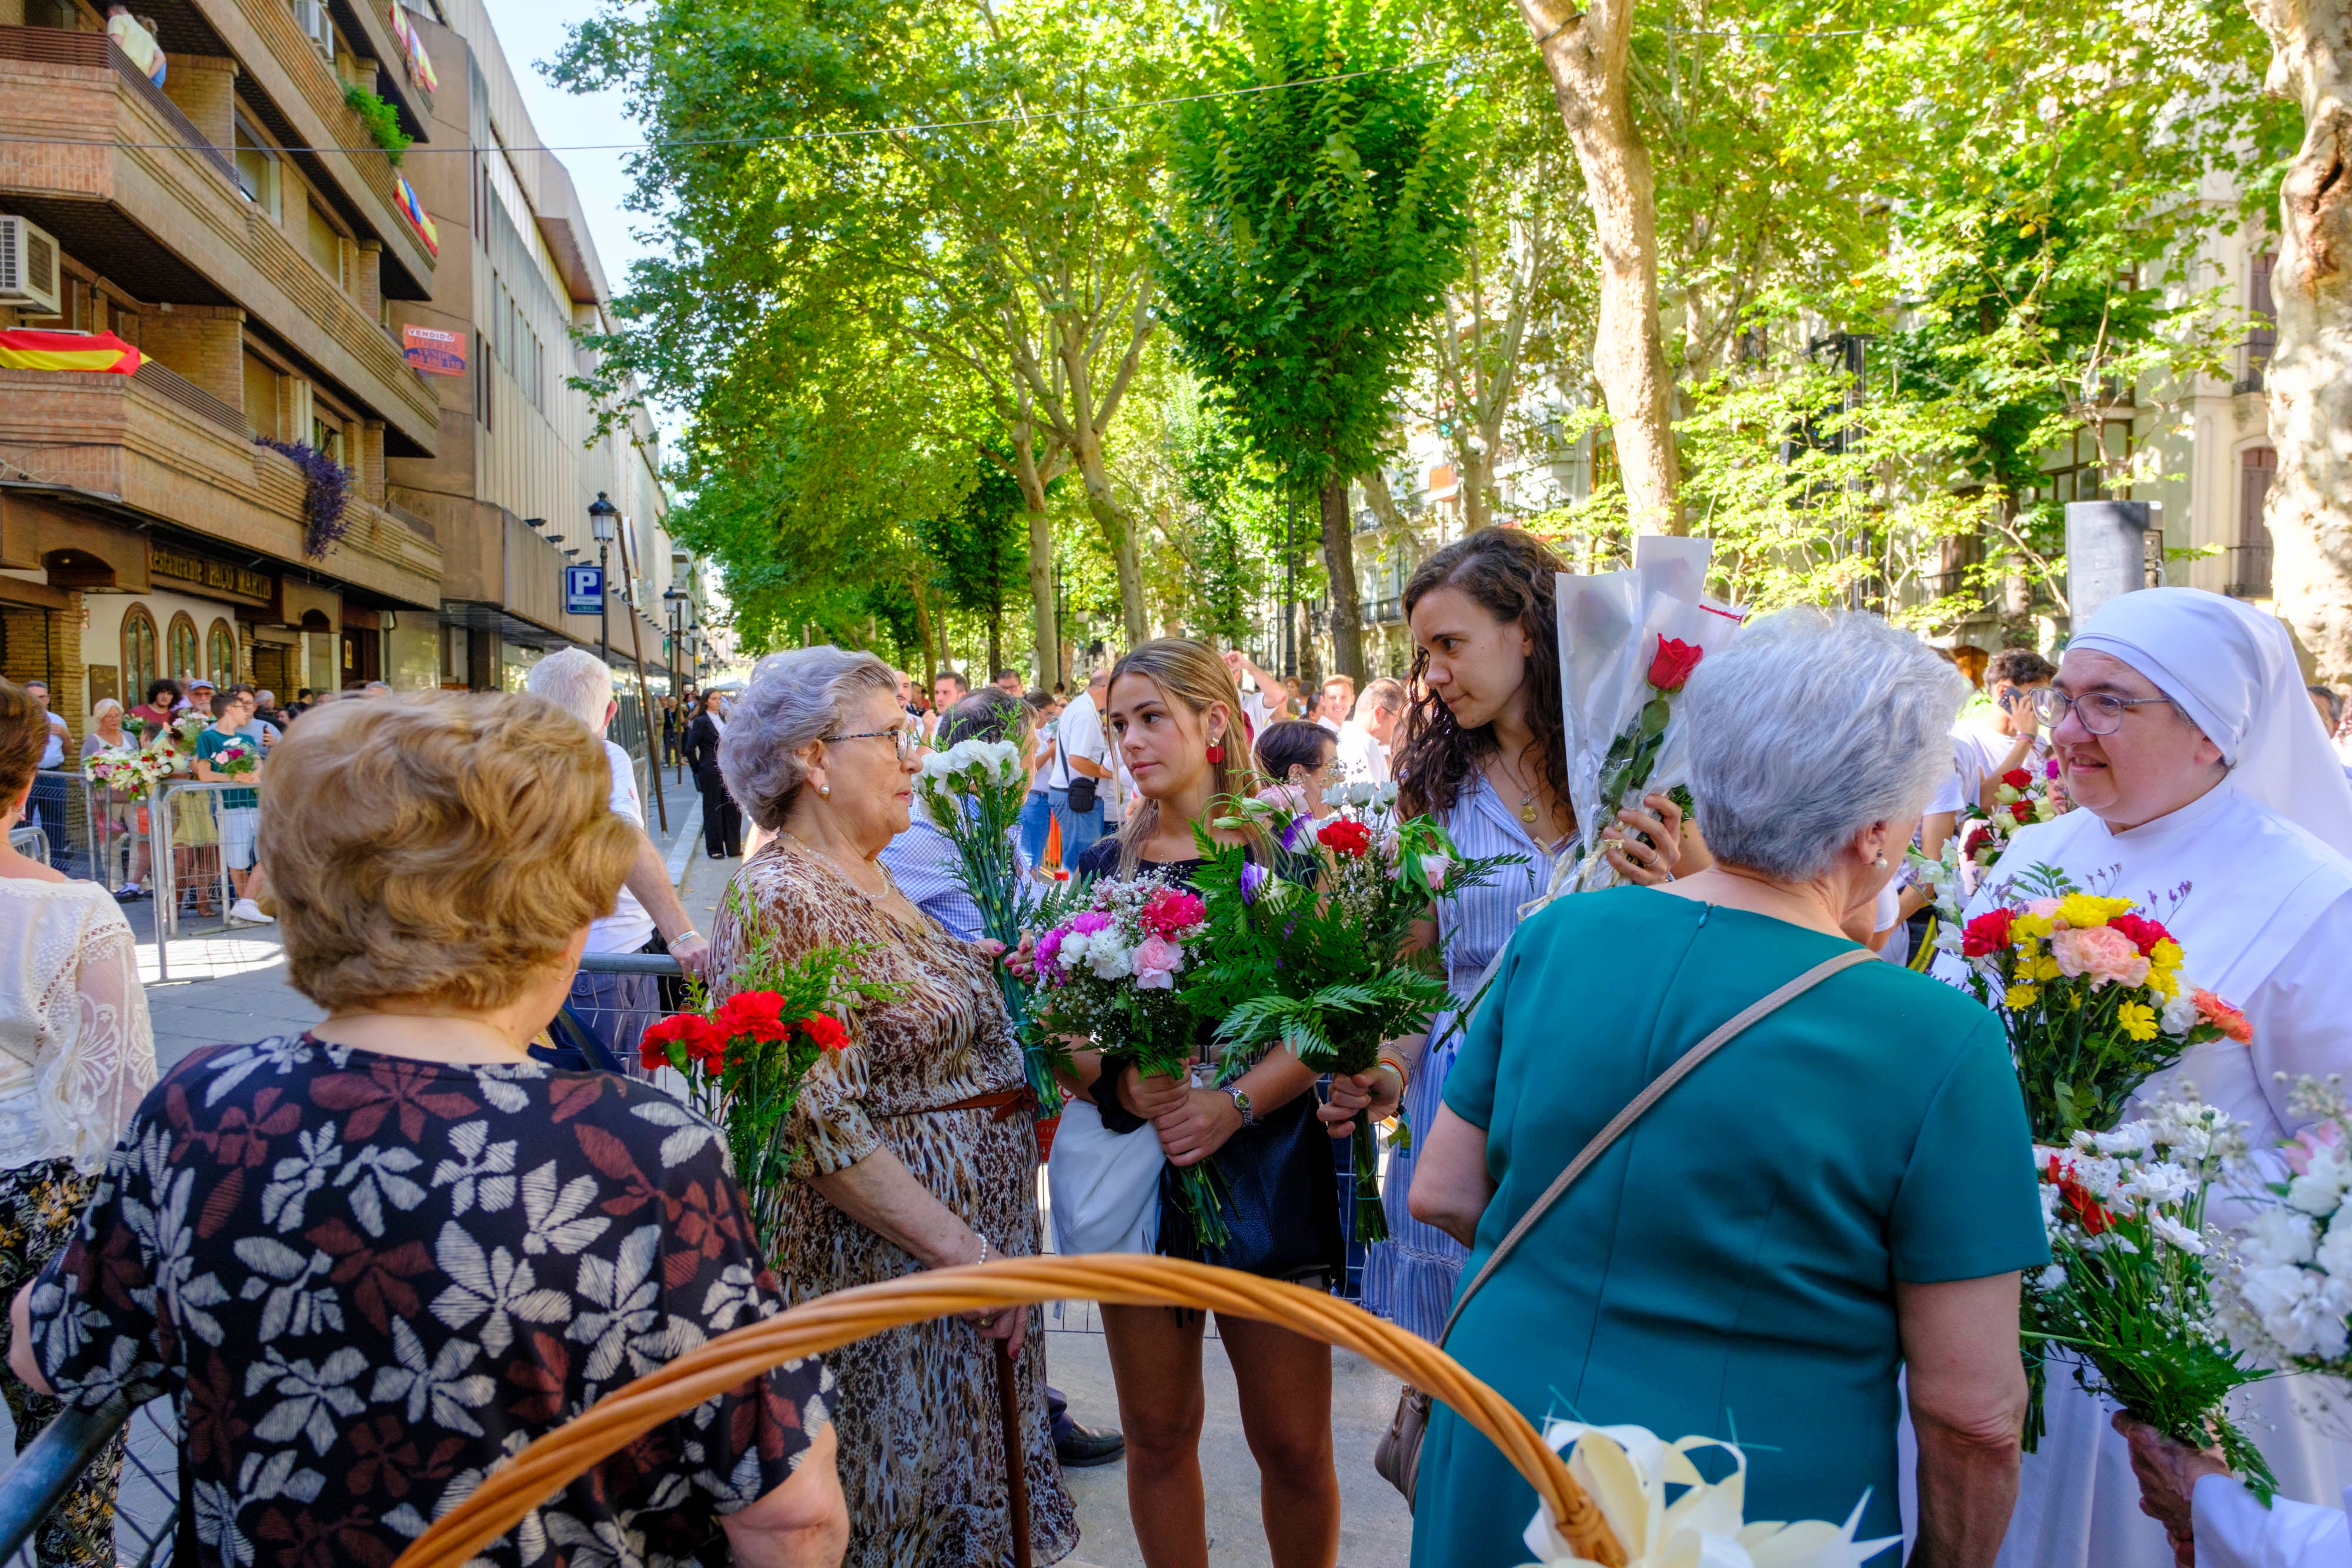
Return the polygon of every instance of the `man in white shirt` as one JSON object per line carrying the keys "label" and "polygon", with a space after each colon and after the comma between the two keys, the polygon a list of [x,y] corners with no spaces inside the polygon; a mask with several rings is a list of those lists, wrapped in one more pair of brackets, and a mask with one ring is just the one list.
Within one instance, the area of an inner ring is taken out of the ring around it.
{"label": "man in white shirt", "polygon": [[940,724],[948,711],[971,693],[968,678],[953,670],[941,670],[934,675],[931,685],[932,706],[930,713],[924,716],[920,727],[927,739],[936,736]]}
{"label": "man in white shirt", "polygon": [[[1108,815],[1104,805],[1117,787],[1101,717],[1101,705],[1108,688],[1108,670],[1098,667],[1089,677],[1086,691],[1069,704],[1056,723],[1055,760],[1048,775],[1048,800],[1055,821],[1060,825],[1062,867],[1073,869],[1081,852],[1103,836]],[[1074,810],[1070,798],[1074,782],[1086,780],[1079,792],[1096,795],[1085,811]]]}
{"label": "man in white shirt", "polygon": [[[708,943],[693,927],[671,882],[662,854],[644,831],[645,816],[631,758],[604,735],[616,708],[610,668],[584,649],[565,649],[533,664],[525,681],[526,691],[551,701],[582,719],[604,746],[612,772],[611,809],[630,821],[636,830],[637,850],[612,913],[593,922],[584,952],[591,954],[668,953],[689,969],[700,970],[708,960]],[[638,1036],[662,1011],[656,977],[583,972],[576,975],[568,1002],[627,1073],[639,1076]]]}
{"label": "man in white shirt", "polygon": [[1342,776],[1349,782],[1386,783],[1391,780],[1391,745],[1408,702],[1402,682],[1383,676],[1370,683],[1355,705],[1353,716],[1339,729],[1338,756]]}
{"label": "man in white shirt", "polygon": [[2032,692],[2048,686],[2056,675],[2055,666],[2033,650],[2015,647],[1995,654],[1988,664],[1985,682],[1992,702],[1990,726],[1962,720],[1953,730],[1960,796],[1963,803],[1990,811],[1992,790],[2002,775],[2014,768],[2037,765],[2048,755],[2032,705]]}
{"label": "man in white shirt", "polygon": [[71,737],[65,720],[49,709],[50,691],[46,683],[37,679],[24,682],[24,688],[47,724],[47,733],[37,768],[46,777],[36,777],[29,799],[28,825],[41,826],[49,840],[49,863],[68,875],[73,874],[72,852],[68,830],[70,781],[58,774],[63,769]]}
{"label": "man in white shirt", "polygon": [[1324,680],[1319,692],[1319,700],[1312,720],[1336,737],[1341,733],[1345,723],[1352,713],[1356,695],[1352,677],[1336,674]]}

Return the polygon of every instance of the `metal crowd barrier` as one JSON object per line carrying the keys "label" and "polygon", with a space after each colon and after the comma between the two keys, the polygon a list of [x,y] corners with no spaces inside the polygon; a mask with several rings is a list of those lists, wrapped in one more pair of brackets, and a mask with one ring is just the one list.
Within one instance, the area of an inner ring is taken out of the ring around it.
{"label": "metal crowd barrier", "polygon": [[129,1427],[114,1516],[114,1554],[119,1568],[159,1568],[173,1560],[179,1506],[176,1422],[167,1397],[134,1408],[118,1396],[96,1410],[69,1408],[59,1413],[0,1475],[0,1562],[29,1562],[33,1553],[25,1550],[41,1525],[117,1431]]}
{"label": "metal crowd barrier", "polygon": [[11,850],[46,864],[51,863],[47,835],[37,825],[18,825],[9,829],[8,842]]}
{"label": "metal crowd barrier", "polygon": [[169,941],[182,934],[182,925],[213,921],[217,925],[199,927],[201,934],[211,935],[229,931],[228,914],[236,899],[230,863],[241,854],[247,871],[256,863],[258,807],[225,807],[223,798],[234,791],[254,791],[258,786],[252,778],[219,782],[174,779],[161,785],[149,803],[152,854],[150,873],[153,896],[159,980],[168,980]]}

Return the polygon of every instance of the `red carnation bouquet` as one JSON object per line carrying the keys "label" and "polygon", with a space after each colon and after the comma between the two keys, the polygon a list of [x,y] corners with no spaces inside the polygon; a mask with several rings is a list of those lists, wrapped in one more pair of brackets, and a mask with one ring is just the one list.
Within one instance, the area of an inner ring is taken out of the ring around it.
{"label": "red carnation bouquet", "polygon": [[847,1048],[850,1034],[840,1016],[858,1004],[886,998],[891,992],[861,977],[857,966],[869,949],[864,946],[817,950],[790,962],[778,956],[772,933],[747,915],[743,927],[751,936],[751,950],[727,978],[730,993],[713,1006],[698,977],[688,977],[690,1009],[660,1019],[646,1030],[640,1041],[641,1062],[649,1071],[669,1066],[683,1075],[689,1107],[721,1130],[763,1249],[782,1218],[782,1200],[797,1151],[785,1134],[789,1114],[810,1071],[824,1053]]}

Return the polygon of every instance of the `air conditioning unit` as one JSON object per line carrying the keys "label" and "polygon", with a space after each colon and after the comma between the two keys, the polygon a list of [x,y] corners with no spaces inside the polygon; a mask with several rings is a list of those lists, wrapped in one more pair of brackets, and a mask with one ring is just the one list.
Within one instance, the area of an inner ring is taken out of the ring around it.
{"label": "air conditioning unit", "polygon": [[52,236],[23,217],[0,215],[0,304],[15,306],[35,316],[58,316],[59,300],[58,246]]}
{"label": "air conditioning unit", "polygon": [[293,14],[299,27],[323,57],[331,63],[334,57],[334,38],[331,18],[324,0],[291,0]]}

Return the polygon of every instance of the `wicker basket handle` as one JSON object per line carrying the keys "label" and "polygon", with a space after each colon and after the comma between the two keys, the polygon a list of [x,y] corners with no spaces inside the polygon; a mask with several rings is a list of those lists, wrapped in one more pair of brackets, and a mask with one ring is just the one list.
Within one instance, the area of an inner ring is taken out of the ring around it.
{"label": "wicker basket handle", "polygon": [[818,1355],[881,1331],[980,1309],[1080,1299],[1121,1305],[1176,1305],[1260,1320],[1356,1353],[1445,1404],[1488,1437],[1533,1487],[1563,1537],[1584,1558],[1616,1568],[1627,1559],[1596,1505],[1517,1409],[1429,1342],[1321,1291],[1197,1263],[1148,1255],[1113,1254],[1021,1259],[919,1273],[826,1295],[726,1333],[603,1398],[494,1470],[470,1496],[408,1545],[393,1568],[459,1568],[562,1487],[655,1426],[792,1359]]}

